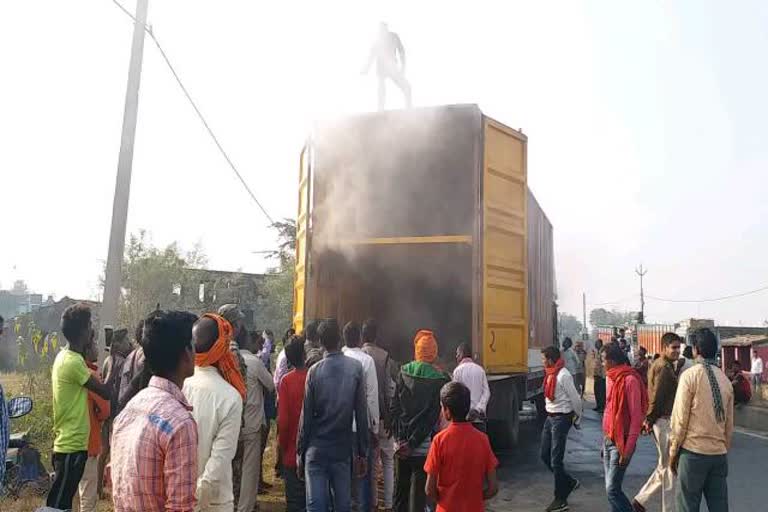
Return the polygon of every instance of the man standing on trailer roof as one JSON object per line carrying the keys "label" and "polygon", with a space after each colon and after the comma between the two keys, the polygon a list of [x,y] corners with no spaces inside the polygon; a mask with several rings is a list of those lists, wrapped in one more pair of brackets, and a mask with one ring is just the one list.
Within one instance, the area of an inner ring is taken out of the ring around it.
{"label": "man standing on trailer roof", "polygon": [[406,60],[404,47],[398,35],[389,30],[387,23],[380,23],[378,35],[371,49],[369,58],[363,70],[363,74],[367,74],[374,61],[376,62],[378,85],[378,111],[384,111],[386,100],[386,86],[385,81],[388,79],[394,82],[401,90],[405,98],[406,108],[411,108],[411,87],[405,76]]}

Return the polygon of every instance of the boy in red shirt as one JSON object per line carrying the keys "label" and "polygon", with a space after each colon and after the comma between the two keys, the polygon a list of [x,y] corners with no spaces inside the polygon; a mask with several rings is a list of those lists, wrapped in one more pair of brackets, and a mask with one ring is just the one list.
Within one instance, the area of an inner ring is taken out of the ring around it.
{"label": "boy in red shirt", "polygon": [[425,490],[428,497],[437,502],[437,512],[484,512],[484,501],[496,495],[498,491],[496,472],[498,462],[491,449],[487,435],[474,428],[466,419],[470,409],[471,397],[469,389],[461,383],[451,381],[442,388],[440,396],[443,416],[451,423],[449,427],[435,436],[432,442],[424,469],[428,476]]}
{"label": "boy in red shirt", "polygon": [[285,485],[287,512],[302,512],[306,510],[305,485],[302,477],[297,476],[297,438],[304,397],[307,374],[304,355],[304,343],[300,337],[293,336],[285,347],[285,355],[290,365],[294,368],[280,380],[278,392],[278,441]]}

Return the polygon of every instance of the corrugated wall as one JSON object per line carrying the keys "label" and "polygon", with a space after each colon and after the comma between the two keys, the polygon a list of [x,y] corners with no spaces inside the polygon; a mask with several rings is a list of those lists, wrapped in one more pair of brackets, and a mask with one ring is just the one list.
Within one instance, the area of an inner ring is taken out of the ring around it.
{"label": "corrugated wall", "polygon": [[553,227],[549,220],[530,190],[528,190],[528,269],[529,317],[529,329],[530,333],[529,348],[539,348],[551,345],[555,342],[553,304],[555,300],[555,283]]}
{"label": "corrugated wall", "polygon": [[653,356],[654,354],[663,352],[661,344],[661,339],[664,334],[668,332],[675,332],[674,325],[660,324],[644,324],[635,326],[638,347],[645,347],[649,355]]}

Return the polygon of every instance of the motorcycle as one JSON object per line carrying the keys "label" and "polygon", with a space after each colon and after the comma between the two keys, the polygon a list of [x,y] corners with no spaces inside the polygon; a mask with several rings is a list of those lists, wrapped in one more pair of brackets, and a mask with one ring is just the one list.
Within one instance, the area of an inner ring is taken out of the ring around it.
{"label": "motorcycle", "polygon": [[[11,433],[8,449],[5,460],[5,474],[2,487],[4,495],[13,499],[17,499],[23,495],[31,494],[36,495],[43,495],[47,493],[51,485],[50,477],[42,463],[39,451],[31,445],[29,431]],[[28,397],[17,397],[7,402],[7,409],[12,420],[29,414],[33,407],[33,400]]]}

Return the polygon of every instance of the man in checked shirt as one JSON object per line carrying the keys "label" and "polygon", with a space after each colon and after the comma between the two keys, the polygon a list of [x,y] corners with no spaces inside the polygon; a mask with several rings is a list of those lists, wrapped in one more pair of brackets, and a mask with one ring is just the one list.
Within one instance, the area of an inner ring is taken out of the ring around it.
{"label": "man in checked shirt", "polygon": [[184,380],[194,374],[194,349],[192,343],[192,328],[197,317],[190,313],[178,311],[155,311],[145,320],[143,347],[146,362],[152,373],[148,386],[133,397],[114,422],[112,444],[112,475],[114,512],[192,512],[196,504],[195,495],[198,469],[197,456],[198,443],[197,426],[182,390]]}

